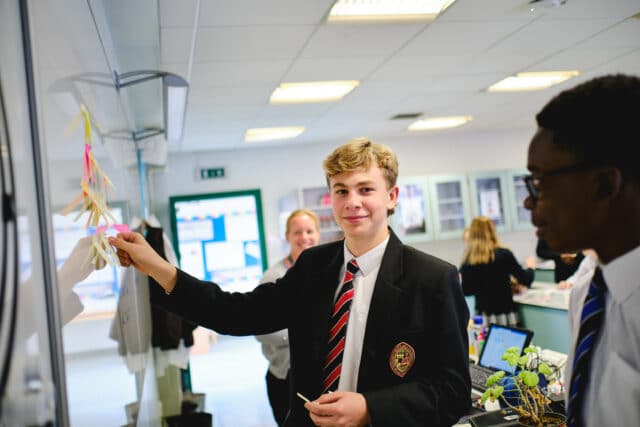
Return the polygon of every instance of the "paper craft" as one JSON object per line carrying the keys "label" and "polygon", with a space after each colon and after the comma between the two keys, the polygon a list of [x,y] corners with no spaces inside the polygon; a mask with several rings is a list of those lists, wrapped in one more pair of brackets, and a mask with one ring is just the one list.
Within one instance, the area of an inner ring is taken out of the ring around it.
{"label": "paper craft", "polygon": [[107,202],[108,196],[115,188],[109,178],[101,169],[93,154],[93,142],[91,132],[92,123],[90,115],[86,107],[81,104],[81,111],[68,128],[66,133],[71,133],[82,122],[84,126],[84,142],[83,170],[81,182],[81,193],[60,213],[65,216],[80,206],[80,212],[73,221],[77,221],[84,212],[89,213],[85,226],[95,230],[92,241],[92,245],[87,256],[89,261],[94,265],[96,269],[100,269],[106,265],[117,265],[117,256],[114,249],[109,245],[106,231],[111,227],[124,231],[128,231],[128,227],[123,224],[115,224],[116,220],[110,211]]}

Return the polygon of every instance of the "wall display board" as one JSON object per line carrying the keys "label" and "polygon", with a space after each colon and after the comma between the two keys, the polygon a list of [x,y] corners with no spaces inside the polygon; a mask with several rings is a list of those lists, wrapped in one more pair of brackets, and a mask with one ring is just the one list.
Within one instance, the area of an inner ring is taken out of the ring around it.
{"label": "wall display board", "polygon": [[248,190],[244,191],[177,196],[170,197],[170,205],[174,245],[182,270],[200,279],[217,283],[225,290],[243,292],[251,290],[257,286],[267,265],[266,251],[260,190]]}

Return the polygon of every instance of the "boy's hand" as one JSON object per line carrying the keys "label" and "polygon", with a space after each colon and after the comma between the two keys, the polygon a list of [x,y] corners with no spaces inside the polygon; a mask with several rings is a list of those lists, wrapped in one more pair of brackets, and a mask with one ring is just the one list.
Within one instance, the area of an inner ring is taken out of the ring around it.
{"label": "boy's hand", "polygon": [[132,266],[142,273],[152,277],[164,288],[166,292],[171,292],[174,288],[177,277],[177,273],[175,267],[162,258],[148,243],[141,234],[134,232],[123,232],[114,237],[109,237],[109,243],[117,249],[117,254],[121,265],[125,267]]}
{"label": "boy's hand", "polygon": [[332,393],[324,394],[314,401],[309,402],[304,405],[309,412],[310,417],[315,425],[325,427],[359,427],[367,425],[370,421],[365,398],[361,393],[337,391]]}

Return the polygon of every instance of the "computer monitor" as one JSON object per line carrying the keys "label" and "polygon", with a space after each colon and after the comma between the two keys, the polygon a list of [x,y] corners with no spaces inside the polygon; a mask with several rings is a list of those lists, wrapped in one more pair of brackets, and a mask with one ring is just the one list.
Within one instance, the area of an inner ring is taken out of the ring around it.
{"label": "computer monitor", "polygon": [[496,370],[502,370],[513,375],[516,367],[510,367],[506,360],[502,360],[502,356],[506,349],[512,347],[516,347],[520,348],[520,354],[528,346],[533,335],[533,331],[519,328],[505,326],[494,324],[490,324],[488,332],[479,360],[479,365]]}

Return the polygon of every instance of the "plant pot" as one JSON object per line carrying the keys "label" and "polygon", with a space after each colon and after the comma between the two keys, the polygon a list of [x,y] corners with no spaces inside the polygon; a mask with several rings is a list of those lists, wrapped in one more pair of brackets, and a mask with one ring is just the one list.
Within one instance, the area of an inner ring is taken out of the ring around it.
{"label": "plant pot", "polygon": [[518,420],[518,424],[522,426],[535,427],[566,427],[566,416],[563,414],[552,412],[546,412],[541,423],[537,424],[533,423],[530,418],[520,417]]}

